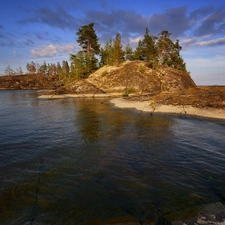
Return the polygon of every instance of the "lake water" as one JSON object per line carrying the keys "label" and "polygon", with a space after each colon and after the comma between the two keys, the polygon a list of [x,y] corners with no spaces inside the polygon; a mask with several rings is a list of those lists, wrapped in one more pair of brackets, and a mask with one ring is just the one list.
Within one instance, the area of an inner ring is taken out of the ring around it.
{"label": "lake water", "polygon": [[180,219],[191,216],[201,205],[225,200],[225,121],[190,117],[186,118],[180,115],[149,114],[130,110],[113,108],[107,99],[96,100],[92,99],[67,99],[49,100],[37,99],[37,91],[0,91],[0,224],[9,225],[31,225],[42,224],[55,225],[99,224],[128,221],[153,222],[163,213],[169,220]]}

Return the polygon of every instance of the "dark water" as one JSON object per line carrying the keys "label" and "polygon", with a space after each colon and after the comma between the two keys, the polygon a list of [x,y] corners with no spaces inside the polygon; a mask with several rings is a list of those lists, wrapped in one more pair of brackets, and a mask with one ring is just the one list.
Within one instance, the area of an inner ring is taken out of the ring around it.
{"label": "dark water", "polygon": [[225,200],[225,121],[166,115],[151,115],[129,110],[113,109],[107,100],[84,100],[78,99],[44,100],[37,99],[37,91],[0,91],[0,224],[16,224],[20,225],[37,224],[98,224],[123,221],[153,222],[161,213],[171,220],[183,218],[192,215],[201,205]]}

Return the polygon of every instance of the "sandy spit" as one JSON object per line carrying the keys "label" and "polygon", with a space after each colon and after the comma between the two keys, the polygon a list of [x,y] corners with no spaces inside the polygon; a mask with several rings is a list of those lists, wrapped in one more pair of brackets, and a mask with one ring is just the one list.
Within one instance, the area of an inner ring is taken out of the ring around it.
{"label": "sandy spit", "polygon": [[142,111],[146,112],[157,113],[155,112],[164,113],[171,113],[189,115],[199,116],[203,117],[221,119],[225,119],[225,109],[220,109],[198,108],[190,106],[179,106],[167,105],[155,104],[154,102],[148,101],[139,102],[137,101],[127,101],[126,99],[120,98],[116,98],[109,101],[116,106],[114,107],[125,108],[131,108]]}

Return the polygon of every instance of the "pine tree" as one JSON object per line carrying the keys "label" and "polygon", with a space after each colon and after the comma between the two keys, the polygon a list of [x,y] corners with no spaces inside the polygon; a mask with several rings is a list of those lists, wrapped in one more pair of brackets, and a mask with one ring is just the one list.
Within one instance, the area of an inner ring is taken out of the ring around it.
{"label": "pine tree", "polygon": [[145,59],[144,54],[144,50],[143,41],[141,40],[139,40],[137,48],[135,50],[134,54],[134,58],[137,60],[144,60]]}
{"label": "pine tree", "polygon": [[142,60],[146,61],[151,68],[157,64],[157,49],[155,45],[156,37],[149,35],[149,31],[147,27],[144,35],[144,39],[139,41],[138,45],[135,51],[135,59]]}
{"label": "pine tree", "polygon": [[94,23],[90,23],[90,24],[82,26],[78,31],[76,34],[78,35],[78,37],[77,41],[82,48],[84,52],[88,54],[90,56],[92,52],[93,53],[98,55],[100,52],[100,46],[98,43],[98,39],[95,31],[93,27],[94,27]]}
{"label": "pine tree", "polygon": [[41,65],[38,72],[42,75],[46,75],[47,73],[48,68],[46,62],[44,61],[43,65]]}
{"label": "pine tree", "polygon": [[177,69],[186,71],[186,64],[180,55],[180,50],[181,52],[182,48],[179,43],[179,39],[178,41],[177,39],[174,45],[174,49],[172,55],[171,53],[171,57],[173,62],[173,67]]}
{"label": "pine tree", "polygon": [[77,41],[81,47],[83,49],[76,55],[72,55],[75,57],[71,57],[72,61],[74,59],[79,59],[78,62],[82,57],[84,61],[83,60],[84,71],[85,71],[82,77],[86,77],[97,68],[97,63],[98,61],[96,57],[100,52],[100,46],[98,43],[98,39],[95,31],[93,27],[94,25],[94,23],[90,23],[90,24],[82,26],[78,31],[76,34],[78,35],[78,37]]}
{"label": "pine tree", "polygon": [[159,54],[158,53],[159,63],[161,65],[163,65],[186,71],[186,65],[180,55],[180,50],[181,52],[182,48],[179,44],[179,40],[177,40],[174,44],[173,42],[170,38],[171,33],[167,32],[169,31],[163,30],[165,31],[160,32],[158,36],[159,36],[158,43],[157,41],[157,46]]}
{"label": "pine tree", "polygon": [[9,76],[15,75],[13,74],[15,73],[13,69],[8,65],[5,69],[5,74]]}
{"label": "pine tree", "polygon": [[62,69],[63,71],[66,76],[69,74],[69,69],[70,71],[69,65],[67,61],[63,60],[62,65]]}
{"label": "pine tree", "polygon": [[57,69],[57,74],[60,75],[62,67],[61,69],[61,67],[60,62],[57,62],[56,71]]}
{"label": "pine tree", "polygon": [[36,64],[32,61],[29,65],[29,63],[27,63],[26,68],[27,68],[27,72],[31,74],[35,74],[37,70]]}
{"label": "pine tree", "polygon": [[101,48],[100,56],[101,58],[101,65],[112,65],[113,63],[113,51],[112,40],[111,38],[109,42],[106,42],[105,47],[103,48]]}
{"label": "pine tree", "polygon": [[16,74],[19,75],[23,75],[23,71],[21,67],[20,67],[16,69]]}
{"label": "pine tree", "polygon": [[82,79],[86,78],[86,69],[85,56],[86,54],[82,53],[84,52],[81,52],[81,51],[74,55],[75,54],[71,54],[70,56],[70,60],[73,62],[71,62],[72,74],[72,79]]}
{"label": "pine tree", "polygon": [[158,53],[159,64],[162,65],[166,65],[170,66],[171,64],[171,56],[170,58],[172,51],[173,53],[174,45],[170,38],[171,33],[165,30],[164,30],[158,34],[159,38],[157,42]]}
{"label": "pine tree", "polygon": [[134,55],[133,50],[129,44],[130,43],[128,43],[125,48],[124,54],[125,56],[124,55],[125,59],[126,60],[132,61],[134,59]]}
{"label": "pine tree", "polygon": [[123,61],[124,61],[124,54],[123,47],[121,43],[121,35],[118,33],[117,32],[115,39],[113,43],[113,60],[114,64],[118,65],[119,64]]}

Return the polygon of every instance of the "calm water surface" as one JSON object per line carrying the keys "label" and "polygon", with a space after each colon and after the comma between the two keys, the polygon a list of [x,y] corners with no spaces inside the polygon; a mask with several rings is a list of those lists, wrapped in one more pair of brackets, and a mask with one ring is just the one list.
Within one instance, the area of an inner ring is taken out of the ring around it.
{"label": "calm water surface", "polygon": [[107,100],[79,99],[37,100],[37,91],[0,91],[0,224],[13,225],[47,224],[51,225],[88,224],[102,224],[107,222],[124,221],[152,222],[162,213],[170,219],[181,219],[192,214],[199,207],[205,204],[225,200],[225,121],[189,117],[165,115],[156,115],[112,108]]}

